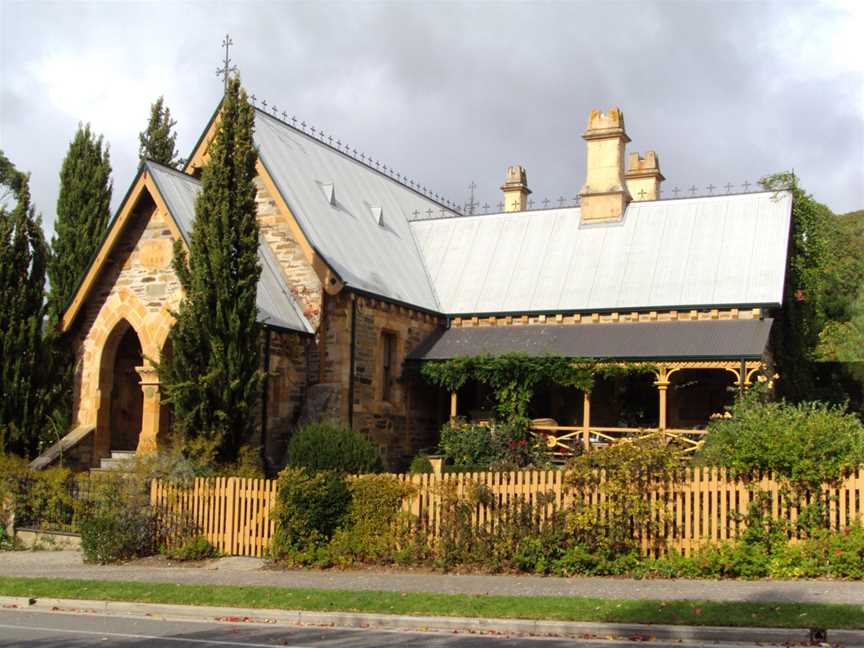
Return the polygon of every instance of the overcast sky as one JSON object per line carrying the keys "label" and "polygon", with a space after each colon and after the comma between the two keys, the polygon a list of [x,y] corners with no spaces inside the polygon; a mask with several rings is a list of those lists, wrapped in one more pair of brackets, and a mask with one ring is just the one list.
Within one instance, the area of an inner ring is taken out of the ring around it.
{"label": "overcast sky", "polygon": [[581,138],[590,110],[617,105],[624,111],[631,151],[657,150],[668,189],[678,187],[737,184],[792,167],[813,195],[838,212],[864,208],[864,60],[862,10],[852,3],[608,2],[525,3],[359,2],[344,3],[234,2],[53,2],[0,0],[0,147],[19,168],[32,173],[32,194],[49,230],[53,225],[61,161],[79,122],[87,122],[111,144],[115,207],[127,190],[137,167],[138,132],[146,125],[150,103],[162,94],[178,122],[180,155],[188,155],[217,104],[222,86],[215,73],[223,53],[220,46],[226,31],[234,38],[232,57],[249,92],[334,135],[454,201],[464,202],[471,181],[476,181],[479,201],[498,202],[506,165],[523,164],[536,200],[575,196],[584,181],[585,147]]}

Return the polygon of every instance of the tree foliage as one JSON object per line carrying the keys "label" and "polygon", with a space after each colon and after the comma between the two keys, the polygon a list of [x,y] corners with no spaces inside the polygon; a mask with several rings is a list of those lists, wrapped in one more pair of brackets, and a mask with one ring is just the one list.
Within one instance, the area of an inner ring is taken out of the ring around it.
{"label": "tree foliage", "polygon": [[836,403],[851,402],[860,406],[864,380],[864,366],[860,349],[864,347],[862,312],[864,273],[864,210],[837,216],[801,188],[793,173],[781,173],[762,179],[762,186],[770,190],[789,189],[793,194],[792,220],[787,277],[782,310],[777,313],[772,333],[772,356],[784,380],[779,386],[777,395],[795,402],[817,399]]}
{"label": "tree foliage", "polygon": [[864,462],[864,424],[855,416],[846,412],[842,407],[815,402],[790,403],[784,402],[766,402],[758,389],[753,389],[736,402],[729,417],[711,422],[704,447],[700,454],[709,463],[728,467],[734,476],[749,480],[758,479],[763,473],[772,472],[779,480],[785,480],[799,492],[817,492],[825,482],[837,482],[848,472]]}
{"label": "tree foliage", "polygon": [[174,430],[187,440],[201,435],[216,444],[220,461],[231,461],[255,429],[255,414],[262,378],[259,362],[260,327],[257,321],[256,294],[261,270],[257,255],[259,231],[256,215],[254,175],[257,156],[253,143],[254,112],[237,78],[229,82],[215,135],[210,147],[210,160],[203,172],[201,191],[196,201],[196,216],[188,258],[180,241],[175,244],[174,267],[186,294],[175,314],[176,323],[170,334],[171,355],[163,359],[159,369],[168,402],[175,409]]}
{"label": "tree foliage", "polygon": [[29,176],[18,171],[0,150],[0,186],[15,203],[10,209],[0,204],[0,453],[9,452],[29,457],[37,450],[43,429],[43,386],[48,377],[45,371],[45,356],[42,341],[43,318],[45,314],[44,289],[48,252],[40,221],[30,203]]}
{"label": "tree foliage", "polygon": [[51,289],[49,303],[53,320],[59,319],[102,241],[110,216],[110,205],[112,193],[111,169],[108,145],[104,143],[101,135],[97,137],[92,133],[89,124],[79,128],[69,148],[60,172],[60,187],[55,225],[55,235],[51,241],[52,253],[48,268]]}
{"label": "tree foliage", "polygon": [[176,149],[176,133],[173,129],[177,122],[171,118],[170,109],[164,105],[164,97],[160,96],[151,106],[150,117],[147,128],[139,134],[139,156],[140,160],[149,159],[167,166],[175,167],[178,163],[178,153]]}

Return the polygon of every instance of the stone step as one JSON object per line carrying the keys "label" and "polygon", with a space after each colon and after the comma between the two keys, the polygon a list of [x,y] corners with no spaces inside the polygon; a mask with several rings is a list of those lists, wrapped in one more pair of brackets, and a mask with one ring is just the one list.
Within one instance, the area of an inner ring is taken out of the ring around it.
{"label": "stone step", "polygon": [[111,457],[100,459],[100,468],[103,470],[121,470],[127,467],[128,463],[134,458],[135,454],[134,452],[119,451],[112,451]]}

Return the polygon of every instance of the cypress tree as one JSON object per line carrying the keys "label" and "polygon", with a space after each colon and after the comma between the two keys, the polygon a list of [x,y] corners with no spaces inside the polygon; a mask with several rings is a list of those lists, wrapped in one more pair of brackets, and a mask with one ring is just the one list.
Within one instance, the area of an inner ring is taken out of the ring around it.
{"label": "cypress tree", "polygon": [[24,456],[33,456],[40,444],[40,436],[44,430],[42,415],[43,396],[42,381],[47,377],[44,372],[42,334],[45,311],[44,290],[48,252],[40,220],[30,203],[29,176],[17,171],[0,150],[0,182],[5,194],[16,199],[11,211],[0,205],[0,453],[10,452]]}
{"label": "cypress tree", "polygon": [[262,380],[259,355],[260,335],[256,306],[257,285],[261,270],[257,256],[259,231],[256,215],[254,176],[257,156],[253,143],[254,112],[238,79],[228,82],[216,132],[210,148],[210,159],[203,171],[201,190],[196,202],[196,214],[188,258],[179,242],[175,243],[174,266],[185,292],[175,316],[176,322],[170,334],[171,352],[159,368],[166,400],[174,409],[174,430],[189,448],[200,450],[193,442],[202,437],[216,449],[218,458],[223,461],[234,461],[243,442],[250,438],[255,428],[255,410]]}
{"label": "cypress tree", "polygon": [[139,156],[140,160],[149,159],[168,166],[176,166],[178,162],[176,146],[176,133],[173,129],[177,122],[171,118],[170,109],[164,105],[164,97],[160,96],[156,102],[151,105],[150,119],[146,130],[139,133]]}
{"label": "cypress tree", "polygon": [[52,240],[52,256],[48,266],[48,275],[51,287],[49,305],[51,315],[56,321],[62,314],[103,238],[110,216],[110,204],[112,192],[111,169],[109,151],[101,136],[93,136],[89,124],[78,129],[63,162],[60,174],[60,189],[57,206],[56,233]]}

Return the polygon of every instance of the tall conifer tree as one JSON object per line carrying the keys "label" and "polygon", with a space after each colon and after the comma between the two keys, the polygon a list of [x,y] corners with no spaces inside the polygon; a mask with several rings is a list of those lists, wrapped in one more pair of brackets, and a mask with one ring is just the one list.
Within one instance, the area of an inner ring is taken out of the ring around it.
{"label": "tall conifer tree", "polygon": [[139,156],[140,160],[149,159],[174,168],[178,163],[176,144],[176,133],[173,129],[177,122],[171,118],[170,109],[164,105],[164,97],[160,96],[151,106],[150,119],[146,130],[139,133]]}
{"label": "tall conifer tree", "polygon": [[110,204],[112,192],[111,169],[109,151],[101,135],[97,137],[92,133],[89,124],[79,128],[64,159],[60,174],[60,189],[57,206],[56,234],[52,240],[52,255],[48,269],[51,290],[49,304],[52,317],[58,320],[102,241],[110,216]]}
{"label": "tall conifer tree", "polygon": [[257,322],[256,299],[257,285],[261,270],[257,256],[259,231],[256,213],[254,176],[257,156],[253,143],[254,112],[238,79],[229,80],[219,117],[218,126],[209,150],[210,160],[203,170],[201,191],[196,202],[196,215],[188,258],[179,242],[175,244],[174,266],[186,294],[175,314],[176,322],[170,334],[171,352],[159,368],[167,401],[174,409],[175,432],[188,442],[203,436],[217,447],[219,458],[224,461],[234,460],[242,443],[250,438],[255,426],[253,414],[260,394],[262,375],[260,368],[260,327]]}
{"label": "tall conifer tree", "polygon": [[14,200],[14,207],[0,206],[0,453],[11,452],[24,456],[32,456],[37,451],[44,428],[42,417],[44,369],[42,335],[45,310],[44,289],[48,251],[40,221],[30,203],[29,176],[17,171],[0,150],[0,182],[6,198]]}

